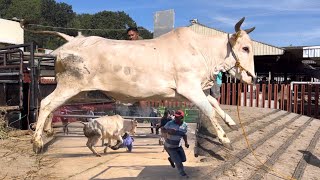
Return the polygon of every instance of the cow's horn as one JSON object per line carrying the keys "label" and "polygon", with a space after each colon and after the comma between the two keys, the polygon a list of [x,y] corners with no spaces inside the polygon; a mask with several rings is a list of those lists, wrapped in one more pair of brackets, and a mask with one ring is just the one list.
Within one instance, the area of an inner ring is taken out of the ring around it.
{"label": "cow's horn", "polygon": [[255,28],[256,27],[251,27],[253,28],[243,30],[247,32],[247,34],[248,34],[254,30]]}
{"label": "cow's horn", "polygon": [[235,32],[236,32],[240,31],[240,27],[243,22],[244,22],[245,18],[244,16],[240,21],[236,23],[235,28]]}

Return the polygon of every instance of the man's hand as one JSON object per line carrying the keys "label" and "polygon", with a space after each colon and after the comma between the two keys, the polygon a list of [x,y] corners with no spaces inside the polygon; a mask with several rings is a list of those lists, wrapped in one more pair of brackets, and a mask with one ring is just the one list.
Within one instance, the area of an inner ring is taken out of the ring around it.
{"label": "man's hand", "polygon": [[187,143],[185,143],[185,147],[188,148],[189,148],[189,144]]}

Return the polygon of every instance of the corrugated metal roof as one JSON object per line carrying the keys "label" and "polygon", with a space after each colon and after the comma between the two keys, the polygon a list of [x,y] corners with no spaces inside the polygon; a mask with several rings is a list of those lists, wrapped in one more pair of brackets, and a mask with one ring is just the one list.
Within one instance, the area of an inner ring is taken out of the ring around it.
{"label": "corrugated metal roof", "polygon": [[[274,46],[270,45],[260,42],[253,40],[253,48],[254,54],[255,56],[274,55],[281,55],[284,53],[284,49]],[[219,35],[228,34],[228,33],[218,30],[217,29],[208,27],[199,23],[194,23],[188,27],[192,29],[192,30],[200,34],[209,36],[214,35]]]}

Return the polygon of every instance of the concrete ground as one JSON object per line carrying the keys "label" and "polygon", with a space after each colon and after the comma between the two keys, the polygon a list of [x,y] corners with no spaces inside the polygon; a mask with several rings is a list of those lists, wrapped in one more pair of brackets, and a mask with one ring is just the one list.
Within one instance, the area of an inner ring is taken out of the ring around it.
{"label": "concrete ground", "polygon": [[[55,164],[53,169],[48,169],[53,176],[59,179],[175,179],[180,178],[177,169],[171,167],[167,159],[168,155],[159,144],[159,136],[150,134],[150,128],[143,128],[139,129],[135,137],[133,151],[129,154],[124,147],[116,151],[109,149],[107,154],[103,154],[103,147],[101,147],[101,142],[98,143],[97,149],[102,155],[102,157],[95,157],[92,153],[86,146],[86,139],[83,135],[82,129],[83,125],[79,123],[73,123],[70,128],[69,135],[64,135],[61,131],[56,134],[56,140],[48,149],[46,153],[49,158],[57,159],[57,163]],[[184,148],[187,156],[187,161],[185,164],[187,174],[189,171],[190,178],[192,178],[191,169],[196,166],[200,166],[199,159],[195,158],[193,153],[195,124],[189,124],[189,149]]]}

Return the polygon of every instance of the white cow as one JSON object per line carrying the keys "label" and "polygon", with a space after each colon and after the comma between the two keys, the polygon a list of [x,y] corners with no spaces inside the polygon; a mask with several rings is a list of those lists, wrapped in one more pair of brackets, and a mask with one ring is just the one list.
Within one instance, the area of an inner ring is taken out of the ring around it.
{"label": "white cow", "polygon": [[[110,147],[113,149],[118,149],[119,147],[123,142],[122,135],[125,133],[130,133],[134,135],[136,133],[137,125],[138,124],[136,120],[132,120],[124,119],[119,115],[116,115],[112,116],[104,116],[93,120],[89,122],[83,123],[84,125],[84,129],[83,127],[84,134],[88,139],[86,146],[97,156],[101,155],[96,151],[94,146],[95,146],[100,139],[105,140],[103,139],[108,139],[108,143],[105,148],[104,152],[106,153],[108,147]],[[117,144],[111,147],[111,138],[117,140]]]}
{"label": "white cow", "polygon": [[94,36],[86,37],[80,36],[74,37],[52,31],[39,32],[58,35],[67,40],[67,43],[55,50],[52,54],[57,55],[56,66],[56,73],[57,87],[53,92],[41,101],[40,110],[35,133],[33,139],[34,152],[40,152],[43,146],[42,136],[43,130],[50,131],[50,122],[44,127],[46,119],[50,113],[74,96],[83,91],[100,90],[117,100],[124,102],[131,102],[141,100],[177,99],[191,102],[195,105],[210,119],[220,141],[228,148],[232,149],[229,139],[215,118],[215,109],[218,110],[219,115],[223,117],[229,126],[235,125],[234,121],[223,112],[215,99],[204,94],[203,90],[212,87],[215,75],[220,71],[226,72],[247,83],[252,83],[255,77],[252,41],[248,35],[254,28],[243,30],[239,29],[244,19],[243,17],[235,26],[236,34],[208,36],[199,35],[187,27],[176,29],[164,35],[154,39],[136,41],[112,40]]}

